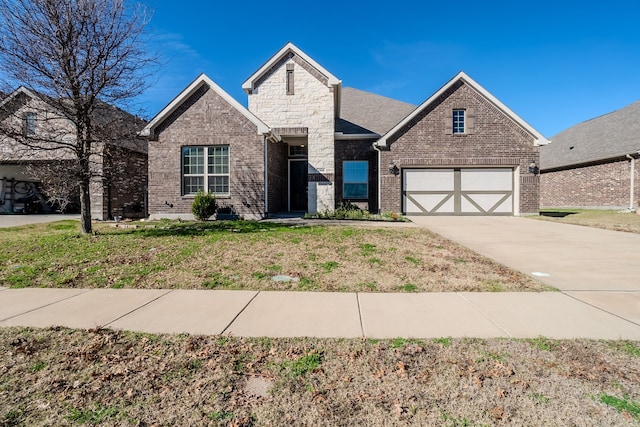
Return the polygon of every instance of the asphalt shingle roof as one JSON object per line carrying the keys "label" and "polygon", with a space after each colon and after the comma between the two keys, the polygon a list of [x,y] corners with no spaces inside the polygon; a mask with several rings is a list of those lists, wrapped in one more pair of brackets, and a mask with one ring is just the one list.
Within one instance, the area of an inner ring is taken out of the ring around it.
{"label": "asphalt shingle roof", "polygon": [[350,134],[375,133],[382,135],[384,134],[403,119],[417,107],[415,105],[396,100],[368,92],[349,87],[342,88],[341,101],[340,119],[336,120],[336,131]]}
{"label": "asphalt shingle roof", "polygon": [[635,102],[621,109],[578,124],[563,131],[551,138],[551,143],[540,148],[540,162],[542,170],[553,169],[567,166],[593,162],[618,157],[637,152],[640,148],[640,101]]}

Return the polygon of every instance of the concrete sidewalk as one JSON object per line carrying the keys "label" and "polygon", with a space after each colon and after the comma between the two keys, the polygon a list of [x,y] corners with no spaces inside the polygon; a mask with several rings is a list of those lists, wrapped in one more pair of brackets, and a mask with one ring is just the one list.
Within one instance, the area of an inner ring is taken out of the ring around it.
{"label": "concrete sidewalk", "polygon": [[[400,294],[354,293],[272,292],[209,290],[44,289],[0,289],[0,326],[15,326],[91,328],[102,327],[152,333],[224,334],[237,336],[381,338],[490,337],[534,338],[542,335],[551,338],[640,339],[640,292],[621,292],[606,305],[598,293],[581,292],[578,300],[570,293],[406,293]],[[599,308],[588,302],[590,298],[599,303]]]}

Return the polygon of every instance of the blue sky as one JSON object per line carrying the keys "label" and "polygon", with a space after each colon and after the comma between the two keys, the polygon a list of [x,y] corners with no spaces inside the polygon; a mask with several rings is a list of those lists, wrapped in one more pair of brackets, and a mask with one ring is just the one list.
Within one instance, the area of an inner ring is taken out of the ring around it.
{"label": "blue sky", "polygon": [[572,125],[623,107],[640,99],[640,3],[636,0],[599,1],[473,1],[459,0],[454,2],[353,0],[313,2],[305,0],[289,1],[237,1],[145,0],[154,13],[148,28],[163,62],[153,85],[137,100],[148,118],[156,114],[199,74],[204,72],[241,103],[246,106],[246,96],[240,84],[290,40],[348,86],[416,104],[421,103],[459,71],[464,71],[546,137],[550,137]]}

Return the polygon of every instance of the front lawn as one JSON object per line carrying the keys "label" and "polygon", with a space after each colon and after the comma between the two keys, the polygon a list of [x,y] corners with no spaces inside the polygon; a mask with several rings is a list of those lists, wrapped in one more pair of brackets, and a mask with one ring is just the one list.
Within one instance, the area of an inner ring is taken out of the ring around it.
{"label": "front lawn", "polygon": [[115,228],[108,224],[96,224],[94,235],[81,236],[77,221],[63,221],[55,223],[0,229],[0,238],[3,248],[0,252],[0,284],[12,287],[163,288],[386,292],[497,291],[545,291],[545,285],[421,228],[384,226],[305,226],[264,222],[223,221],[213,222],[134,222],[136,228]]}
{"label": "front lawn", "polygon": [[533,218],[562,223],[587,226],[598,228],[636,233],[640,233],[640,215],[634,212],[628,213],[614,210],[576,209],[566,209],[542,209],[539,216]]}
{"label": "front lawn", "polygon": [[239,338],[215,336],[155,335],[106,330],[0,328],[0,426],[28,425],[51,426],[79,425],[134,426],[172,425],[259,426],[637,426],[640,421],[640,347],[634,341],[551,340],[541,337],[533,340],[497,339],[372,340]]}

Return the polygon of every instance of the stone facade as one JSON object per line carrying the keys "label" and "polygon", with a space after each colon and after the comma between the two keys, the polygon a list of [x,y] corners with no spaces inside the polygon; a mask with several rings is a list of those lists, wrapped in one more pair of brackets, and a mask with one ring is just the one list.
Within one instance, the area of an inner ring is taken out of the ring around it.
{"label": "stone facade", "polygon": [[182,147],[187,146],[210,146],[223,145],[229,147],[229,196],[217,196],[218,208],[224,208],[227,212],[247,218],[261,218],[265,216],[264,155],[265,140],[263,136],[257,133],[256,125],[240,112],[217,92],[205,84],[196,91],[157,127],[154,138],[149,142],[149,212],[152,218],[193,218],[191,211],[194,196],[183,194],[182,181]]}
{"label": "stone facade", "polygon": [[[534,145],[534,137],[464,81],[458,81],[428,106],[389,141],[389,149],[380,153],[381,175],[381,211],[402,212],[401,174],[393,175],[387,169],[386,165],[393,164],[400,169],[410,167],[505,167],[513,169],[518,176],[518,182],[513,186],[518,195],[514,202],[516,214],[534,214],[539,212],[538,176],[528,173],[528,166],[532,161],[539,165],[539,148]],[[452,134],[447,129],[451,122],[452,109],[467,109],[469,130],[463,134]]]}
{"label": "stone facade", "polygon": [[[334,159],[334,93],[325,76],[320,73],[310,64],[293,52],[289,52],[272,66],[254,85],[248,96],[248,109],[272,128],[307,128],[309,185],[308,192],[308,211],[313,212],[334,209],[335,186],[334,179],[335,168]],[[291,79],[288,87],[287,78]],[[289,72],[292,76],[288,77]]]}
{"label": "stone facade", "polygon": [[[636,206],[629,206],[630,202],[631,178],[630,160],[625,158],[616,160],[584,165],[579,165],[558,170],[543,171],[540,177],[541,199],[541,206],[545,208],[562,207],[585,208],[607,208],[622,209]],[[640,160],[636,160],[634,178],[634,201],[636,205],[640,199]]]}

